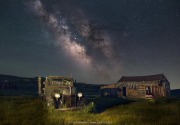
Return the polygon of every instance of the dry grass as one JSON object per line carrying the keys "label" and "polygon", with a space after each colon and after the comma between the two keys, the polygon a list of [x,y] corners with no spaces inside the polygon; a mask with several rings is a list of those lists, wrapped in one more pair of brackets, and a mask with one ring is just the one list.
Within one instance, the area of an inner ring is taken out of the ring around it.
{"label": "dry grass", "polygon": [[[113,107],[108,108],[104,111],[100,113],[86,113],[82,110],[76,111],[68,111],[64,112],[55,110],[52,108],[47,108],[43,102],[36,98],[28,97],[0,97],[0,125],[61,125],[65,124],[78,125],[94,125],[94,124],[98,125],[102,124],[107,125],[180,125],[180,100],[172,100],[168,103],[164,104],[147,103],[147,101],[142,101],[134,102],[124,105],[117,105]],[[113,102],[111,101],[105,100],[108,102]]]}

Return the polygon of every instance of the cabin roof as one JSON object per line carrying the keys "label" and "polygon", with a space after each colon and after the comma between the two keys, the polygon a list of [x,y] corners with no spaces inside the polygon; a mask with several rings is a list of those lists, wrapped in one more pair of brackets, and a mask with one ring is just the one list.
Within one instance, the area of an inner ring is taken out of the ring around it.
{"label": "cabin roof", "polygon": [[164,74],[158,74],[154,75],[142,76],[122,76],[120,80],[117,82],[133,82],[131,81],[135,82],[148,81],[150,81],[161,80],[162,78],[163,76],[164,78]]}
{"label": "cabin roof", "polygon": [[117,83],[114,83],[110,84],[104,85],[100,87],[101,89],[108,88],[115,88],[116,84]]}

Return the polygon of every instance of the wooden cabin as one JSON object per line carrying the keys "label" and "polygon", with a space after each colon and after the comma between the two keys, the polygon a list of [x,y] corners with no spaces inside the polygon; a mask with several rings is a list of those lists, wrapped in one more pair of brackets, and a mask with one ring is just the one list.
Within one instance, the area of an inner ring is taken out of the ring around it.
{"label": "wooden cabin", "polygon": [[116,87],[116,83],[112,83],[114,84],[105,85],[100,87],[101,91],[101,97],[118,97],[118,89]]}
{"label": "wooden cabin", "polygon": [[158,75],[140,76],[122,76],[120,80],[116,83],[116,88],[119,88],[118,96],[124,96],[132,98],[153,98],[162,97],[166,97],[170,96],[170,84],[168,80],[167,79],[164,74],[156,74]]}
{"label": "wooden cabin", "polygon": [[122,76],[120,80],[116,83],[111,84],[107,85],[101,86],[101,96],[104,97],[120,97],[139,98],[153,98],[162,97],[166,97],[170,96],[170,84],[164,74],[155,74],[157,75],[139,76]]}

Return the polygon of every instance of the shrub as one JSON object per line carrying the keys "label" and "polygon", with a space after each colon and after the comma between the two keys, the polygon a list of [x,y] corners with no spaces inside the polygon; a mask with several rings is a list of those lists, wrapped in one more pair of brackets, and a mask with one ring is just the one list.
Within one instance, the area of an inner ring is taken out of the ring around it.
{"label": "shrub", "polygon": [[89,103],[87,106],[84,107],[84,112],[87,113],[96,113],[96,104],[95,106],[94,102]]}
{"label": "shrub", "polygon": [[158,97],[160,98],[156,98],[154,103],[157,104],[167,104],[168,103],[168,99],[165,97]]}
{"label": "shrub", "polygon": [[155,102],[155,99],[150,99],[146,101],[148,102],[146,103],[153,105],[151,104],[155,104],[156,100]]}

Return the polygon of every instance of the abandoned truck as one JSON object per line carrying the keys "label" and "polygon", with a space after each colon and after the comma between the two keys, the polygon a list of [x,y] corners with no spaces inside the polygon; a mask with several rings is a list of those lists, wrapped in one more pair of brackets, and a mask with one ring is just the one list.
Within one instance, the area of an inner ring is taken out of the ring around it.
{"label": "abandoned truck", "polygon": [[74,82],[73,78],[66,77],[60,76],[50,76],[46,77],[44,81],[43,81],[41,77],[38,77],[38,93],[41,98],[46,102],[48,106],[52,106],[57,109],[63,110],[67,110],[76,109],[81,107],[86,104],[84,103],[86,102],[83,93],[79,92],[76,92],[76,88],[74,86]]}

